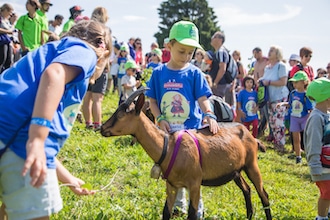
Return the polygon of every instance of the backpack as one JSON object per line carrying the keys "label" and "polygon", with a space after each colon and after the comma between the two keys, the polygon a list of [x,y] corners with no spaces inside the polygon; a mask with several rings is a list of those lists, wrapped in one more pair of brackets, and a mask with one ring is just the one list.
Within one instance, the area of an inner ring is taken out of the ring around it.
{"label": "backpack", "polygon": [[227,49],[229,60],[226,66],[226,70],[224,76],[223,76],[228,84],[229,84],[237,77],[238,73],[238,67],[237,63],[229,52]]}
{"label": "backpack", "polygon": [[330,168],[330,123],[325,120],[324,132],[322,141],[323,143],[322,149],[320,157],[321,161],[323,167],[328,168]]}
{"label": "backpack", "polygon": [[213,107],[213,111],[217,118],[217,122],[232,122],[234,119],[234,114],[232,109],[229,104],[226,103],[221,97],[214,95],[208,98],[211,104],[211,107]]}
{"label": "backpack", "polygon": [[258,104],[259,108],[261,108],[267,103],[269,99],[267,86],[264,85],[262,81],[261,82],[260,80],[259,85],[257,89]]}
{"label": "backpack", "polygon": [[[228,53],[229,59],[229,60],[226,66],[226,70],[223,77],[225,80],[227,84],[229,84],[235,79],[238,74],[238,67],[236,62],[233,58],[232,56],[226,48],[226,52]],[[214,81],[217,75],[219,68],[220,59],[219,58],[219,53],[217,52],[214,54],[212,54],[212,60],[211,69],[209,73],[211,76],[213,81]]]}

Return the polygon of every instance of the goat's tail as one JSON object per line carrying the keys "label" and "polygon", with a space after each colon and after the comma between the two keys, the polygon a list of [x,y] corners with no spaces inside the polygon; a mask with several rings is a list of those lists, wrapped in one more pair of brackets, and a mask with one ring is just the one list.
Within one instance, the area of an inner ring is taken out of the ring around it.
{"label": "goat's tail", "polygon": [[266,146],[258,139],[256,139],[256,140],[258,144],[258,149],[262,152],[266,152]]}

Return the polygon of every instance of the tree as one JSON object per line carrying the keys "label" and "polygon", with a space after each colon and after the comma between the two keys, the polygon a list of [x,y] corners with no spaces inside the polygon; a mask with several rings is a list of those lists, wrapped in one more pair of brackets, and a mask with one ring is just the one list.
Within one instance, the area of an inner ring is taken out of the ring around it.
{"label": "tree", "polygon": [[214,10],[208,6],[207,0],[169,0],[161,3],[160,8],[157,9],[161,21],[158,27],[159,27],[160,31],[153,36],[156,37],[158,44],[162,45],[165,38],[169,36],[169,32],[172,25],[178,21],[183,20],[191,21],[198,27],[199,31],[200,43],[206,51],[207,50],[211,49],[210,41],[213,33],[220,30],[220,28],[217,24],[217,17],[214,13]]}

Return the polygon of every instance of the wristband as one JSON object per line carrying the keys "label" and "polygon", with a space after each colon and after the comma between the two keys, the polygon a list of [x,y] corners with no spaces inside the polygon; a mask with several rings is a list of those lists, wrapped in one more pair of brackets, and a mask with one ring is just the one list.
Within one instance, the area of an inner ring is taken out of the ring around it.
{"label": "wristband", "polygon": [[210,118],[215,119],[213,120],[217,120],[217,118],[215,114],[211,113],[204,113],[203,116],[203,118],[207,116]]}
{"label": "wristband", "polygon": [[166,120],[165,116],[163,116],[162,114],[160,115],[156,118],[157,123],[159,123],[163,120]]}
{"label": "wristband", "polygon": [[49,128],[50,128],[51,125],[51,121],[47,120],[47,119],[36,117],[35,117],[31,119],[30,124],[33,124],[46,127]]}

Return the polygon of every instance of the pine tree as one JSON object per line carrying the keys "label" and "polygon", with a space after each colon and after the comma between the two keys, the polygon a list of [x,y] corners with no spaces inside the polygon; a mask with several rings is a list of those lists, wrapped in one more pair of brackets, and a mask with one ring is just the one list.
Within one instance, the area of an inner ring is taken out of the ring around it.
{"label": "pine tree", "polygon": [[200,43],[206,51],[212,48],[210,44],[212,34],[221,29],[217,24],[217,17],[214,13],[213,8],[209,7],[207,0],[171,0],[162,2],[160,6],[157,10],[161,21],[158,27],[160,31],[153,36],[156,37],[158,44],[162,45],[165,38],[169,36],[169,32],[172,25],[176,22],[181,20],[185,20],[193,22],[197,26],[199,30]]}

